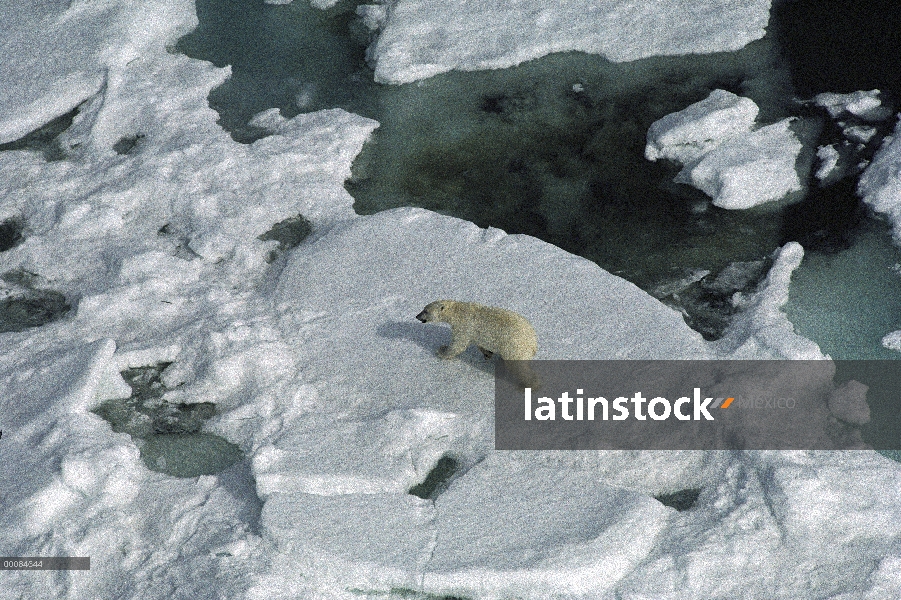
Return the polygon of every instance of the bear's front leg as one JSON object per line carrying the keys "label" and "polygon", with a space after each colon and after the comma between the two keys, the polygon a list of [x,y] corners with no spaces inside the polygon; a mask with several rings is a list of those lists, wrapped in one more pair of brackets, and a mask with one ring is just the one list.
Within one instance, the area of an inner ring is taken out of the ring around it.
{"label": "bear's front leg", "polygon": [[450,346],[442,346],[437,353],[440,358],[452,358],[457,356],[463,352],[468,347],[470,340],[457,335],[454,335],[452,330],[452,340]]}

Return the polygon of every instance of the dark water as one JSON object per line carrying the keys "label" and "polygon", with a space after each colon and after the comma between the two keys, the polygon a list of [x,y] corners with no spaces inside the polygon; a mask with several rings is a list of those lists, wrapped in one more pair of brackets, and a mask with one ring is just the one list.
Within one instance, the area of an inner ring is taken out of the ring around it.
{"label": "dark water", "polygon": [[199,27],[176,43],[174,49],[191,57],[206,60],[220,67],[231,65],[232,77],[209,95],[210,105],[219,112],[221,125],[238,141],[249,142],[264,136],[267,132],[246,125],[252,116],[270,108],[278,107],[287,119],[304,112],[337,107],[368,116],[372,114],[372,72],[365,64],[365,49],[368,42],[368,33],[355,17],[355,2],[343,1],[325,11],[314,8],[305,0],[283,5],[267,5],[261,0],[196,0]]}
{"label": "dark water", "polygon": [[803,98],[825,91],[844,93],[860,90],[880,89],[896,99],[901,97],[901,4],[893,0],[790,0],[776,3],[772,11],[770,29],[787,59],[796,91]]}

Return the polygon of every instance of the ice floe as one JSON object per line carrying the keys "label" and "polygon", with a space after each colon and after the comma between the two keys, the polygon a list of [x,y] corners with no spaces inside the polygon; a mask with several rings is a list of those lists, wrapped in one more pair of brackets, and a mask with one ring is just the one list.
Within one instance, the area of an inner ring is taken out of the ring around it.
{"label": "ice floe", "polygon": [[755,102],[723,90],[714,90],[706,99],[654,122],[648,130],[645,155],[650,160],[667,158],[686,165],[676,178],[677,182],[691,184],[711,197],[714,205],[730,209],[743,209],[783,198],[787,194],[804,188],[796,164],[804,146],[792,128],[790,118],[755,129],[753,125],[758,111]]}
{"label": "ice floe", "polygon": [[574,50],[598,54],[617,62],[634,60],[651,56],[732,51],[762,37],[769,18],[770,0],[744,0],[726,4],[711,1],[669,0],[650,6],[625,0],[568,0],[550,5],[539,0],[502,0],[474,5],[463,0],[436,2],[425,0],[396,0],[389,3],[386,18],[370,54],[377,81],[392,83],[411,82],[455,69],[472,70],[509,67],[550,53]]}
{"label": "ice floe", "polygon": [[858,188],[858,192],[865,202],[877,212],[885,215],[893,225],[895,240],[901,240],[901,117],[892,134],[884,139],[882,145],[860,178]]}

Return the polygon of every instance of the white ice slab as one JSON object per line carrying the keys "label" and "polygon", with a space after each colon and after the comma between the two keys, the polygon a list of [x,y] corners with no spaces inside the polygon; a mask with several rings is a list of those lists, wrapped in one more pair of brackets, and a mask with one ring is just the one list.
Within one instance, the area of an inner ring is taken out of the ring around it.
{"label": "white ice slab", "polygon": [[803,146],[789,126],[792,120],[788,119],[763,127],[753,128],[759,108],[751,99],[743,98],[724,90],[714,90],[707,98],[680,111],[665,116],[652,124],[647,133],[646,158],[653,161],[663,157],[686,165],[674,181],[691,185],[711,196],[714,205],[730,209],[748,208],[784,197],[787,193],[802,189],[802,183],[796,169],[796,163]]}
{"label": "white ice slab", "polygon": [[113,83],[111,73],[150,49],[161,50],[196,24],[193,3],[187,0],[142,2],[137,4],[98,1],[66,2],[55,0],[34,3],[0,0],[0,14],[5,15],[0,30],[0,129],[0,143],[14,140],[72,109]]}
{"label": "white ice slab", "polygon": [[716,1],[668,0],[652,3],[629,0],[568,0],[550,3],[539,0],[498,0],[474,3],[463,0],[393,0],[389,5],[387,20],[370,52],[377,82],[406,83],[451,70],[476,70],[508,67],[555,52],[574,50],[599,54],[615,62],[629,61],[651,56],[734,51],[764,35],[769,16],[770,0],[741,0],[724,4]]}
{"label": "white ice slab", "polygon": [[860,178],[857,191],[864,201],[876,211],[885,215],[892,224],[895,240],[901,240],[901,116],[895,128],[893,135],[886,138],[882,146]]}
{"label": "white ice slab", "polygon": [[740,97],[728,91],[718,89],[712,91],[707,98],[680,111],[665,116],[652,124],[647,133],[646,158],[653,161],[663,158],[673,160],[684,164],[695,160],[708,152],[725,140],[750,132],[759,111],[758,106],[749,98]]}
{"label": "white ice slab", "polygon": [[857,91],[846,94],[827,92],[818,94],[815,98],[817,104],[825,108],[833,118],[837,118],[850,115],[855,116],[867,121],[878,121],[886,119],[891,113],[887,107],[882,106],[879,89],[867,91]]}
{"label": "white ice slab", "polygon": [[783,198],[788,193],[802,189],[802,183],[796,168],[796,163],[803,146],[790,127],[791,119],[786,119],[747,134],[733,138],[720,144],[696,161],[686,166],[677,176],[676,181],[690,184],[711,196],[714,205],[730,209],[748,208]]}

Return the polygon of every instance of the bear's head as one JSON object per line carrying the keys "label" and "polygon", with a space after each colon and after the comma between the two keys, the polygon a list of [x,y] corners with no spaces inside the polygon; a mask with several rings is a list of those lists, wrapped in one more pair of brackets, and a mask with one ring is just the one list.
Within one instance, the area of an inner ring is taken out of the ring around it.
{"label": "bear's head", "polygon": [[445,314],[448,309],[448,301],[440,300],[429,304],[415,317],[420,321],[424,323],[428,322],[441,321],[445,320]]}

